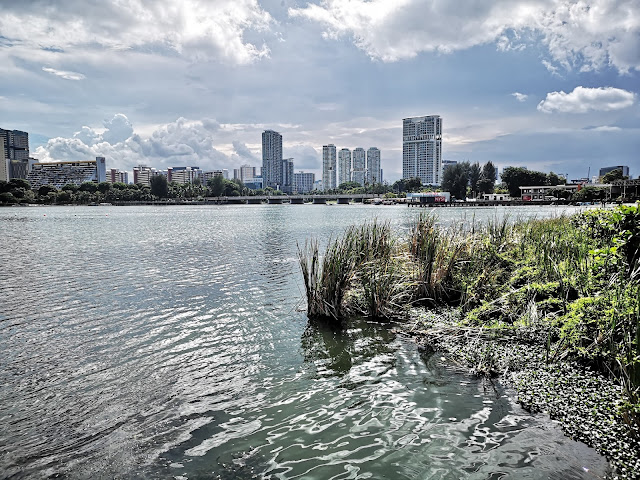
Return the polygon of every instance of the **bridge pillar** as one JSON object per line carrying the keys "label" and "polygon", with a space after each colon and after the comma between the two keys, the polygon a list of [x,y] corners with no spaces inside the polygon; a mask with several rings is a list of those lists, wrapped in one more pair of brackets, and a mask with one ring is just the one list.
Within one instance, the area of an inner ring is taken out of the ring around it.
{"label": "bridge pillar", "polygon": [[353,200],[354,202],[359,203],[363,203],[363,198],[361,197],[355,197]]}
{"label": "bridge pillar", "polygon": [[350,199],[348,198],[338,198],[337,200],[337,204],[346,205],[348,205],[350,203]]}
{"label": "bridge pillar", "polygon": [[326,199],[324,198],[318,198],[314,197],[313,202],[313,204],[326,204]]}
{"label": "bridge pillar", "polygon": [[282,204],[283,202],[283,198],[281,197],[270,197],[268,200],[268,204]]}
{"label": "bridge pillar", "polygon": [[248,204],[261,204],[262,202],[262,200],[258,198],[248,198],[247,201]]}
{"label": "bridge pillar", "polygon": [[304,198],[302,197],[291,197],[290,203],[293,204],[303,204],[304,202]]}

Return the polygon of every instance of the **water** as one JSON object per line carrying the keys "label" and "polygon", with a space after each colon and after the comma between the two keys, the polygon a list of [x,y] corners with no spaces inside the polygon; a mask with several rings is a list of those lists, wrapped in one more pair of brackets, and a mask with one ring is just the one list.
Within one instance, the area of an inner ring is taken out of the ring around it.
{"label": "water", "polygon": [[[542,416],[530,416],[513,403],[507,390],[474,378],[438,355],[426,356],[382,326],[358,320],[345,333],[309,322],[300,310],[303,294],[295,247],[313,236],[324,243],[349,225],[373,218],[388,219],[399,234],[405,232],[419,209],[365,206],[264,205],[260,206],[154,207],[48,207],[0,208],[0,478],[268,478],[277,479],[594,478],[604,474],[607,464],[590,449],[564,438],[557,427]],[[476,221],[503,215],[505,210],[494,209],[435,209],[443,224],[474,216]],[[512,217],[554,214],[562,210],[526,208],[508,210]]]}

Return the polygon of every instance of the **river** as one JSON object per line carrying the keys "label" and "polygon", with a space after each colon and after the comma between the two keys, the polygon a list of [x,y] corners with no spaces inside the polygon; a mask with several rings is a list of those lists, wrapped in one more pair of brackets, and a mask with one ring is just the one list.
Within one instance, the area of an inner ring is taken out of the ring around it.
{"label": "river", "polygon": [[[320,479],[597,478],[606,472],[607,462],[585,446],[563,437],[558,427],[542,415],[529,415],[515,404],[510,390],[473,377],[438,354],[427,356],[382,325],[357,320],[344,332],[309,322],[303,310],[304,292],[296,257],[297,246],[314,237],[324,244],[347,226],[375,218],[389,221],[398,235],[404,235],[420,210],[397,206],[337,205],[247,205],[243,206],[97,207],[17,207],[0,209],[0,478],[31,478]],[[444,225],[463,220],[480,222],[506,214],[503,208],[434,209]],[[575,211],[563,207],[509,208],[509,217],[546,216]]]}

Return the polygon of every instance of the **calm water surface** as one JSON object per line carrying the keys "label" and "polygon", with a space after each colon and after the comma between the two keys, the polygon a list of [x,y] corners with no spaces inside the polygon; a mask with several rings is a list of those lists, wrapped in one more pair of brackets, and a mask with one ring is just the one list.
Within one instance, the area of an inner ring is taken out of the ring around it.
{"label": "calm water surface", "polygon": [[[607,465],[588,448],[564,438],[556,426],[540,416],[530,416],[516,406],[505,391],[470,376],[438,356],[426,356],[382,326],[361,321],[342,333],[309,322],[302,310],[303,288],[296,259],[297,245],[314,236],[324,243],[349,225],[376,217],[389,220],[398,234],[404,234],[419,210],[403,207],[292,205],[256,206],[156,207],[45,207],[0,209],[0,478],[221,478],[316,479],[599,478]],[[465,218],[480,221],[505,214],[494,209],[435,209],[444,225]],[[558,214],[562,210],[526,208],[508,210],[511,217]]]}

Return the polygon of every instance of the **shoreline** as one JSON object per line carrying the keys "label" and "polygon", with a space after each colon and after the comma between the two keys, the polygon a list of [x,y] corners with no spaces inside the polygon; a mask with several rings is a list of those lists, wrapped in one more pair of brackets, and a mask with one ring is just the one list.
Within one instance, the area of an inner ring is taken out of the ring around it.
{"label": "shoreline", "polygon": [[530,328],[523,328],[506,336],[501,333],[484,328],[466,328],[458,326],[459,314],[452,310],[441,314],[416,308],[411,313],[411,321],[396,324],[394,331],[416,343],[420,349],[445,354],[464,368],[469,369],[479,377],[496,378],[507,387],[513,388],[516,393],[516,401],[530,414],[542,413],[558,423],[566,436],[593,448],[610,463],[613,479],[640,479],[640,432],[637,426],[626,423],[619,411],[625,402],[624,393],[621,385],[595,371],[568,360],[548,364],[543,332]]}

